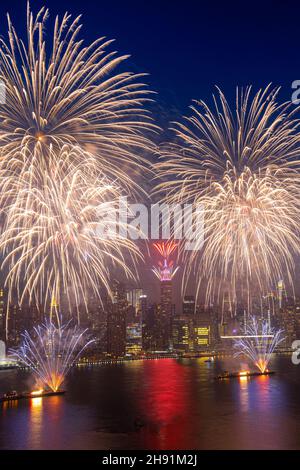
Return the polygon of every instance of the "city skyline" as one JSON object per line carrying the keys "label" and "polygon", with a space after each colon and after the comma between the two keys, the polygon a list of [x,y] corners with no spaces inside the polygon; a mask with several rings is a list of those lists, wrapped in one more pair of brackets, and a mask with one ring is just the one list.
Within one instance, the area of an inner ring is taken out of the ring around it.
{"label": "city skyline", "polygon": [[[159,301],[153,303],[147,292],[147,287],[143,286],[134,288],[116,280],[112,284],[113,298],[104,293],[102,303],[95,297],[90,299],[86,308],[82,307],[80,324],[89,329],[96,341],[95,346],[100,355],[118,357],[141,355],[148,351],[171,351],[179,353],[188,352],[197,352],[212,353],[226,349],[232,350],[232,344],[224,342],[222,338],[233,338],[245,333],[248,324],[253,316],[285,332],[284,347],[289,351],[300,333],[300,299],[288,296],[282,281],[278,283],[277,290],[265,297],[257,300],[256,308],[249,312],[246,304],[241,303],[235,306],[223,304],[207,305],[197,303],[195,295],[184,295],[181,300],[181,305],[176,308],[172,293],[172,281],[163,277],[156,281],[160,291]],[[76,324],[76,318],[53,299],[46,310],[42,306],[9,304],[6,289],[0,289],[0,338],[6,342],[9,347],[19,345],[24,331],[32,331],[35,327],[51,318],[72,319]],[[190,342],[190,333],[194,338],[195,332],[192,328],[203,328],[198,331],[200,342],[196,348]]]}

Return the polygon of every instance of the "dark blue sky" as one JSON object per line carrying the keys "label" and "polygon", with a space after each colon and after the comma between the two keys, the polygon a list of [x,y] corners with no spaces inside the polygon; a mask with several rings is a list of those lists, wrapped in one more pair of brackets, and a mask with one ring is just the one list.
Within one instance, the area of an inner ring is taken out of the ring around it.
{"label": "dark blue sky", "polygon": [[[137,1],[129,0],[35,0],[31,2],[35,10],[45,4],[53,15],[67,11],[77,14],[82,13],[84,26],[82,36],[89,42],[102,35],[116,39],[115,46],[120,53],[131,53],[129,68],[135,71],[144,71],[149,73],[148,84],[158,93],[159,111],[168,119],[187,111],[187,107],[193,98],[209,100],[215,85],[219,85],[229,96],[234,96],[235,86],[252,84],[257,88],[271,82],[282,87],[281,99],[290,99],[292,81],[300,78],[300,1],[271,1],[251,2],[184,0]],[[6,31],[5,14],[9,10],[17,27],[24,30],[26,7],[26,0],[0,0],[0,27],[2,35]]]}

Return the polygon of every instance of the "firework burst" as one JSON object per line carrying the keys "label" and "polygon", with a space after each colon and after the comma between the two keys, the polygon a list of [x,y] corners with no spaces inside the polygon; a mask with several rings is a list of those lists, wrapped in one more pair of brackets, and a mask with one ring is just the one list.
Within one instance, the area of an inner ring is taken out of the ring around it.
{"label": "firework burst", "polygon": [[6,282],[11,294],[16,287],[21,304],[26,296],[31,303],[40,304],[43,300],[46,308],[53,297],[60,303],[62,296],[66,295],[70,309],[84,303],[89,291],[93,291],[98,296],[101,284],[110,292],[109,281],[109,269],[112,265],[119,266],[127,276],[134,278],[134,272],[128,268],[128,258],[125,262],[123,251],[127,252],[133,265],[141,255],[134,243],[129,239],[120,235],[121,228],[126,230],[126,224],[121,224],[122,216],[119,212],[119,189],[103,176],[95,174],[93,164],[90,169],[89,185],[87,185],[81,169],[68,164],[73,155],[62,150],[59,161],[56,155],[51,163],[51,170],[34,176],[29,186],[26,178],[23,182],[19,178],[10,186],[8,200],[13,199],[13,204],[6,206],[6,221],[0,239],[0,249],[4,254],[3,268],[8,272]]}
{"label": "firework burst", "polygon": [[68,323],[58,326],[49,321],[39,326],[35,327],[32,334],[27,331],[23,334],[23,341],[21,345],[18,349],[10,351],[11,356],[15,359],[31,369],[37,380],[39,386],[48,387],[55,392],[59,390],[65,379],[70,369],[79,358],[82,353],[94,340],[86,340],[87,330],[83,330],[76,326],[73,327]]}
{"label": "firework burst", "polygon": [[[184,123],[175,125],[177,142],[163,147],[163,159],[158,165],[158,173],[167,179],[157,186],[157,191],[165,191],[168,204],[188,203],[202,206],[204,213],[203,238],[199,237],[199,244],[194,251],[186,252],[180,247],[185,266],[183,288],[191,276],[195,276],[199,292],[200,285],[206,285],[206,302],[212,302],[227,293],[235,303],[239,296],[247,297],[249,304],[254,291],[258,296],[267,292],[283,277],[292,285],[294,269],[294,255],[299,252],[300,189],[299,166],[300,141],[299,124],[288,104],[278,105],[276,101],[278,90],[259,91],[251,100],[249,87],[244,93],[237,90],[235,110],[231,110],[223,94],[219,93],[219,100],[215,99],[215,110],[211,110],[204,102],[197,102],[192,108],[193,113]],[[192,224],[191,231],[195,230]]]}
{"label": "firework burst", "polygon": [[235,340],[234,347],[237,351],[234,356],[245,356],[252,361],[255,366],[263,373],[267,370],[272,354],[276,348],[284,339],[282,330],[276,330],[270,326],[269,321],[262,321],[261,326],[255,317],[251,317],[248,322],[245,334],[245,337]]}
{"label": "firework burst", "polygon": [[27,12],[27,43],[19,38],[8,14],[8,41],[0,37],[0,78],[6,89],[6,103],[0,107],[0,118],[1,122],[0,139],[1,173],[10,171],[11,177],[22,176],[29,171],[43,171],[49,167],[49,153],[56,151],[67,145],[72,147],[74,166],[85,163],[86,158],[92,157],[96,168],[108,177],[117,178],[130,189],[135,185],[134,180],[129,177],[127,169],[139,171],[143,166],[141,155],[154,146],[145,136],[146,131],[156,128],[152,124],[147,112],[142,105],[149,99],[145,86],[138,81],[144,74],[115,73],[115,68],[129,56],[117,56],[116,52],[106,52],[112,41],[101,38],[88,46],[84,46],[83,41],[77,38],[81,29],[80,16],[72,20],[71,15],[65,14],[61,21],[56,17],[52,38],[47,38],[45,34],[49,11],[43,7],[34,18],[28,3]]}
{"label": "firework burst", "polygon": [[[115,68],[128,57],[106,51],[112,42],[102,38],[87,46],[78,37],[81,28],[80,17],[73,19],[66,13],[61,20],[56,18],[50,43],[45,33],[49,11],[43,7],[34,18],[28,3],[27,14],[27,42],[20,39],[8,15],[8,41],[0,37],[0,79],[5,86],[7,100],[0,108],[0,199],[2,232],[0,246],[4,259],[2,267],[8,271],[6,284],[12,293],[14,287],[18,292],[18,301],[22,302],[27,294],[31,302],[46,304],[53,297],[59,301],[61,292],[67,294],[70,305],[85,300],[88,287],[98,294],[101,284],[108,288],[109,262],[119,265],[128,276],[130,272],[123,257],[129,252],[129,258],[140,256],[134,244],[120,237],[110,240],[94,228],[101,226],[103,214],[109,208],[114,209],[119,196],[136,193],[139,189],[137,176],[144,172],[146,163],[142,156],[154,146],[146,134],[156,129],[143,105],[150,97],[140,81],[142,74],[116,73]],[[113,220],[113,210],[111,224],[119,222]]]}

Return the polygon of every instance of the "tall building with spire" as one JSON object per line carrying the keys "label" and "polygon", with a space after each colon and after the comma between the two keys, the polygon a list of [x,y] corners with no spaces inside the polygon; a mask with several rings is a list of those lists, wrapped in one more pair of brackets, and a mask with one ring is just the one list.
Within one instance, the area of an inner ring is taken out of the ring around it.
{"label": "tall building with spire", "polygon": [[158,254],[160,255],[160,259],[156,265],[152,270],[160,282],[160,302],[156,314],[154,332],[155,341],[157,350],[167,350],[171,347],[172,331],[172,321],[174,314],[174,306],[172,300],[172,295],[173,279],[178,269],[175,265],[173,260],[171,260],[171,256],[177,248],[177,244],[173,241],[166,242],[162,242],[154,243],[153,246]]}

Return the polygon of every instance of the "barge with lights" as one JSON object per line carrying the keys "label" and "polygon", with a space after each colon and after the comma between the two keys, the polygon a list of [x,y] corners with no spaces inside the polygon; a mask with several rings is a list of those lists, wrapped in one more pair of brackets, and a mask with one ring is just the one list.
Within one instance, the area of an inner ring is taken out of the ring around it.
{"label": "barge with lights", "polygon": [[25,392],[19,393],[15,391],[8,392],[4,394],[4,395],[0,397],[0,403],[13,401],[23,399],[39,398],[51,396],[62,395],[66,393],[66,391],[64,390],[59,390],[55,391],[49,390],[36,390],[38,391],[29,392]]}
{"label": "barge with lights", "polygon": [[225,371],[221,374],[216,377],[216,379],[222,380],[223,379],[237,378],[250,377],[261,376],[272,375],[276,372],[267,370],[263,372],[257,372],[259,371],[254,372],[248,371],[232,372],[232,373]]}

